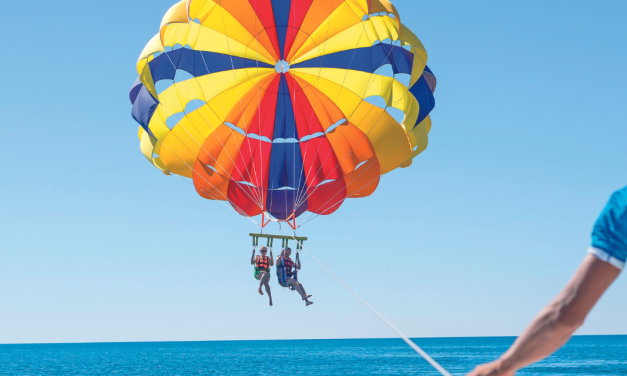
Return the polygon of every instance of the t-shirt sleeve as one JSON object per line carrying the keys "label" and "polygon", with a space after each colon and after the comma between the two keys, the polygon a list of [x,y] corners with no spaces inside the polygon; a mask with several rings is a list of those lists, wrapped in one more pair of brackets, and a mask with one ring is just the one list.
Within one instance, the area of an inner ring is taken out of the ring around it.
{"label": "t-shirt sleeve", "polygon": [[595,223],[592,234],[592,245],[589,251],[601,260],[606,261],[621,269],[623,268],[627,259],[627,187],[615,192],[611,197],[604,209]]}

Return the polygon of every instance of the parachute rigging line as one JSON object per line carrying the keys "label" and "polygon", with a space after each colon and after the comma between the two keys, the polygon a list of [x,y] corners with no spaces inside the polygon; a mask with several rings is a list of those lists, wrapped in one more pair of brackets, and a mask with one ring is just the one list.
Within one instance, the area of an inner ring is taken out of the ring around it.
{"label": "parachute rigging line", "polygon": [[[304,225],[314,219],[318,217],[333,207],[329,207],[320,213],[311,213],[310,216],[305,219],[303,216],[297,227],[298,228]],[[361,189],[350,195],[341,200],[342,202],[358,193],[362,189],[369,186],[371,184],[376,180],[380,179],[384,174],[372,179],[365,185]],[[398,144],[404,138],[399,137],[398,141],[384,152],[379,158],[381,158],[384,156]],[[339,194],[338,192],[326,201],[322,207],[326,206],[329,202]],[[357,178],[364,174],[372,165],[368,165],[357,177]],[[353,183],[356,179],[346,185],[348,186]],[[381,119],[381,115],[377,121],[378,123]],[[365,136],[359,141],[361,142],[366,136]],[[388,124],[385,129],[390,126]]]}
{"label": "parachute rigging line", "polygon": [[[302,249],[306,251],[312,258],[330,274],[364,305],[396,333],[415,351],[432,366],[443,376],[451,376],[451,374],[423,350],[399,330],[380,314],[358,295],[323,264],[301,243],[300,244]],[[298,243],[295,235],[291,235],[294,240]]]}
{"label": "parachute rigging line", "polygon": [[[261,199],[256,195],[257,191],[253,190],[252,189],[253,197],[245,191],[246,195],[258,205],[261,209],[262,207]],[[203,145],[196,141],[195,139],[187,129],[179,123],[181,127],[188,135],[203,151],[207,152]],[[242,173],[235,163],[235,161],[228,151],[226,153],[229,158],[234,165],[235,168],[241,175]],[[201,110],[200,113],[205,121],[210,125],[213,131],[215,131],[215,127],[212,126],[209,120]],[[224,113],[226,113],[224,106],[220,97],[222,93],[218,93],[217,97]],[[209,75],[210,78],[215,91],[218,92],[213,77]],[[209,69],[204,58],[201,53],[202,59],[206,69],[209,71]],[[189,94],[189,89],[188,85],[187,81],[183,81],[186,89]],[[176,68],[175,64],[168,55],[166,55],[171,64]],[[249,177],[252,176],[247,166],[244,166]],[[171,116],[173,115],[164,105],[164,110]],[[224,144],[220,138],[218,140],[224,149]],[[198,111],[200,109],[200,105],[197,103],[195,103]],[[238,182],[233,179],[236,184],[241,187],[241,183]],[[174,153],[173,154],[182,161],[182,159]],[[245,212],[241,210],[241,214],[245,216]],[[216,160],[214,161],[219,165],[222,165]],[[228,176],[230,179],[232,174],[229,173]],[[241,149],[241,145],[238,149],[238,153]],[[180,140],[175,134],[176,138]],[[193,171],[193,168],[189,168]],[[193,126],[193,122],[191,122]],[[203,180],[207,180],[203,178]],[[228,200],[230,202],[232,201]]]}
{"label": "parachute rigging line", "polygon": [[[203,145],[196,141],[196,140],[188,130],[180,123],[181,127],[188,135],[203,151],[207,152]],[[261,209],[261,201],[257,197],[253,198],[246,191],[245,194],[254,201],[260,201],[256,203]],[[189,168],[193,171],[193,168],[186,163],[175,153],[169,148],[168,148],[172,153],[174,155],[180,160]],[[202,111],[199,111],[205,120],[211,127],[215,132],[215,129]],[[220,93],[218,93],[217,96],[223,111],[226,113],[220,97]],[[165,54],[172,65],[176,70],[176,66],[169,56]],[[236,164],[233,158],[227,150],[227,155],[231,161]],[[217,87],[216,87],[212,77],[210,76],[211,81],[213,85],[215,91],[217,92]],[[187,81],[183,81],[186,89],[189,94],[189,89]],[[164,109],[168,114],[170,116],[174,115],[168,110],[168,108],[164,106]],[[206,69],[209,70],[205,60],[203,56],[201,55],[204,64]],[[246,166],[244,166],[248,175],[251,176],[251,175]],[[236,165],[235,167],[240,174],[242,173]],[[200,105],[196,102],[197,109],[200,109]],[[224,143],[218,138],[221,144],[224,148]],[[241,214],[246,212],[242,211],[235,209]],[[178,136],[174,135],[176,139],[180,141]],[[240,183],[234,180],[237,184],[241,187]],[[213,185],[203,178],[205,181],[213,186]],[[221,165],[216,159],[215,162]],[[194,129],[195,127],[197,132],[198,130],[194,125]],[[231,178],[231,174],[229,174],[229,178]],[[231,203],[231,200],[226,199]],[[238,152],[241,147],[238,148]],[[193,122],[191,122],[193,126]]]}
{"label": "parachute rigging line", "polygon": [[[241,94],[239,88],[239,83],[235,87],[237,91],[240,110],[242,113],[242,119],[244,123],[245,133],[246,137],[248,137],[248,127],[244,110],[242,103]],[[234,77],[237,82],[237,76],[235,71],[235,67],[233,61],[233,57],[230,44],[229,38],[225,36],[227,47],[229,52],[229,56]],[[224,9],[222,5],[222,1],[219,1],[220,10],[220,14],[222,19],[223,26],[225,30],[227,29],[226,22],[224,16]],[[259,204],[260,209],[263,209],[263,194],[261,191],[262,186],[258,188],[259,200]],[[254,162],[252,165],[253,172],[255,173],[255,178],[257,178],[256,168]],[[250,154],[252,154],[250,143],[247,143]],[[250,179],[252,176],[248,170],[248,167],[245,167]],[[258,71],[258,59],[257,61],[257,73]],[[259,82],[257,86],[259,91]],[[259,79],[258,75],[256,79]],[[239,149],[241,150],[241,145]],[[204,56],[203,59],[204,62]]]}
{"label": "parachute rigging line", "polygon": [[[385,112],[382,112],[377,118],[375,125],[369,131],[365,133],[356,145],[360,145],[363,140],[368,138],[371,132],[384,118]],[[353,57],[352,57],[347,69],[346,70],[347,72],[341,85],[337,95],[336,102],[342,90],[343,90],[346,79],[356,51],[356,47],[353,53]],[[367,86],[366,93],[374,82],[375,76],[378,70],[372,73]],[[350,154],[348,152],[336,165],[332,171],[333,172],[343,163]],[[322,166],[326,161],[331,153],[328,153],[327,156],[316,172],[315,174],[318,174],[322,168]],[[337,196],[337,192],[331,199],[328,199],[322,207],[326,206],[331,200]],[[391,49],[387,53],[386,57],[381,59],[381,61],[386,60],[390,55],[392,51]],[[385,132],[380,132],[382,133],[372,142],[376,142]],[[362,175],[366,170],[373,165],[370,165],[363,171],[358,175],[358,177]],[[385,131],[389,128],[392,123],[390,123],[385,126]],[[314,192],[321,186],[319,185],[314,188],[312,192]],[[299,206],[304,202],[304,195],[303,200],[296,205]],[[398,144],[399,140],[394,144],[392,148],[388,149],[388,151]],[[323,211],[324,213],[330,209],[334,207],[333,206]],[[387,152],[387,151],[381,156],[376,156],[379,158],[383,157]],[[376,179],[371,180],[368,185],[374,181],[379,178],[374,178]],[[360,35],[360,39],[363,34],[363,29]],[[354,179],[349,185],[355,181]],[[360,101],[362,102],[365,100],[363,99]],[[324,56],[321,57],[324,59]],[[346,200],[344,199],[342,202]],[[301,218],[301,222],[303,221]],[[326,43],[325,46],[326,49]],[[319,80],[318,83],[319,86]],[[317,100],[317,95],[316,98]],[[395,102],[396,103],[399,101]],[[313,116],[313,111],[312,114]],[[345,197],[348,198],[350,197]]]}
{"label": "parachute rigging line", "polygon": [[[233,208],[235,208],[238,213],[245,213],[241,209],[230,200],[227,197],[226,200],[227,201],[231,204]],[[263,230],[263,227],[253,219],[250,217],[246,216],[247,220],[248,219]],[[191,183],[183,177],[179,175],[177,175],[180,179],[189,184],[193,186],[193,183]],[[228,208],[228,206],[225,201],[221,201],[224,206]]]}

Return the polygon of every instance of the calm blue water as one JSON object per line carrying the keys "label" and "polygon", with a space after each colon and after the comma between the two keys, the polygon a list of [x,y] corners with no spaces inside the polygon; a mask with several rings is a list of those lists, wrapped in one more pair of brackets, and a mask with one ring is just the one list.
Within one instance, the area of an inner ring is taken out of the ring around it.
{"label": "calm blue water", "polygon": [[[228,375],[236,374],[259,375],[438,375],[400,339],[351,339],[345,340],[247,341],[213,342],[110,343],[10,345],[0,345],[0,374],[7,375]],[[545,361],[521,371],[518,375],[627,375],[627,336],[580,336],[572,339],[567,346]],[[417,343],[453,374],[462,375],[476,365],[494,358],[507,349],[513,341],[513,337],[461,338],[415,339]]]}

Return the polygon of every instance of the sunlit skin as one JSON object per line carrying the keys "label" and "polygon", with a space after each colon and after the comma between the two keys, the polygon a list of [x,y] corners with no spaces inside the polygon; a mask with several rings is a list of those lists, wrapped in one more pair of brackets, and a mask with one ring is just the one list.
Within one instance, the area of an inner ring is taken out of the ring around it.
{"label": "sunlit skin", "polygon": [[[303,285],[299,282],[291,278],[287,278],[287,282],[291,287],[292,285],[301,296],[308,306],[314,303],[308,300],[313,295],[307,295]],[[287,248],[282,251],[281,255],[277,257],[277,265],[282,257],[289,258],[292,252],[290,248]],[[300,270],[301,268],[301,264],[298,251],[296,253],[296,261],[294,264],[295,269]]]}
{"label": "sunlit skin", "polygon": [[[259,273],[260,277],[259,279],[260,281],[258,292],[261,295],[263,295],[262,287],[266,286],[265,287],[266,292],[268,293],[269,301],[269,305],[271,306],[273,305],[269,283],[270,276],[268,272],[263,271]],[[259,257],[264,257],[267,255],[268,251],[266,247],[261,247],[260,251],[261,255],[255,257],[255,250],[252,251],[251,264],[254,265],[256,264]],[[274,264],[272,253],[270,250],[269,262],[269,266],[273,266]]]}
{"label": "sunlit skin", "polygon": [[528,365],[543,359],[555,352],[567,342],[573,334],[583,323],[590,311],[620,273],[620,269],[592,255],[587,255],[571,279],[557,297],[539,313],[531,323],[510,348],[498,359],[492,362],[478,366],[468,376],[508,376],[515,375],[516,371]]}

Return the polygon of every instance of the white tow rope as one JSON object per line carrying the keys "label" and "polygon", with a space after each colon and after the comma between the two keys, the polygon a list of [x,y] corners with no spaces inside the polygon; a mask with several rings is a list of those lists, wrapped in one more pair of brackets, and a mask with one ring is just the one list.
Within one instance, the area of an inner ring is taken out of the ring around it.
{"label": "white tow rope", "polygon": [[[451,374],[446,370],[430,356],[387,320],[375,310],[332,272],[323,264],[300,242],[301,247],[319,264],[328,272],[352,294],[372,312],[402,338],[406,343],[439,372],[444,376],[451,376]],[[298,240],[293,236],[292,237],[298,244]]]}

